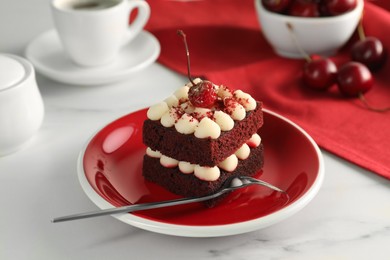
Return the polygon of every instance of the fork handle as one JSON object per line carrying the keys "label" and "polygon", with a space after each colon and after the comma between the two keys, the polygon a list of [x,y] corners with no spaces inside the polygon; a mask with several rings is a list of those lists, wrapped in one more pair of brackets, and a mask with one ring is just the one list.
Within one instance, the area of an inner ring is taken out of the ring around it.
{"label": "fork handle", "polygon": [[53,218],[51,222],[55,223],[68,221],[88,218],[101,216],[115,214],[123,213],[127,213],[136,211],[166,207],[184,204],[190,203],[199,202],[211,199],[221,195],[221,193],[216,193],[214,194],[208,195],[200,197],[183,198],[172,200],[161,202],[153,202],[149,203],[137,204],[125,206],[94,211],[82,213],[75,214],[66,216]]}

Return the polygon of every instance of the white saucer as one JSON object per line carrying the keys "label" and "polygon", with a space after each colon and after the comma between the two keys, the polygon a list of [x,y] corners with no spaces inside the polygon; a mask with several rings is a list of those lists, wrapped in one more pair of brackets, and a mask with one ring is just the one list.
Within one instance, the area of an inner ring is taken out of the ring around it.
{"label": "white saucer", "polygon": [[40,35],[31,42],[27,47],[25,53],[26,57],[31,61],[37,71],[46,76],[54,80],[65,83],[79,85],[92,85],[107,84],[125,79],[134,73],[152,64],[158,57],[160,53],[160,45],[157,39],[149,32],[143,31],[133,40],[121,50],[116,61],[108,65],[90,68],[78,66],[69,59],[65,53],[55,30],[51,30]]}

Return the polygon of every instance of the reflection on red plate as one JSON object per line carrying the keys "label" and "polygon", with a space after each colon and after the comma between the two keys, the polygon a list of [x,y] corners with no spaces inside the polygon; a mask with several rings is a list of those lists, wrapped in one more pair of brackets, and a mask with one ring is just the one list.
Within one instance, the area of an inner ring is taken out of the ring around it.
{"label": "reflection on red plate", "polygon": [[[270,112],[264,111],[264,119],[265,123],[260,132],[265,149],[265,165],[262,173],[258,173],[258,177],[287,191],[291,199],[286,205],[284,198],[264,187],[252,186],[232,192],[224,201],[214,208],[208,209],[197,203],[179,206],[136,212],[132,214],[142,218],[164,223],[195,226],[220,225],[238,223],[263,217],[284,208],[300,199],[313,185],[319,173],[320,161],[311,141],[300,131],[294,126]],[[142,128],[143,122],[146,118],[146,109],[122,117],[104,128],[92,138],[85,151],[83,161],[85,175],[92,188],[104,199],[115,206],[173,199],[179,197],[154,184],[145,181],[142,176],[142,161],[145,151],[145,147],[142,143]]]}

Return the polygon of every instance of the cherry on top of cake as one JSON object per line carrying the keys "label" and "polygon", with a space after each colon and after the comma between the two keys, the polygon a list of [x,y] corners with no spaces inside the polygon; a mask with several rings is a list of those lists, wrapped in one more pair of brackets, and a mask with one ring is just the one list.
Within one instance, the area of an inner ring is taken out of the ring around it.
{"label": "cherry on top of cake", "polygon": [[166,127],[174,127],[179,133],[188,134],[193,134],[199,138],[210,138],[215,139],[219,137],[222,131],[230,131],[234,126],[234,120],[239,121],[244,119],[248,111],[256,109],[257,103],[250,95],[240,90],[234,91],[223,85],[218,86],[209,81],[198,78],[193,81],[190,72],[190,60],[186,36],[183,31],[179,30],[178,33],[183,39],[187,56],[187,64],[189,83],[175,91],[174,94],[169,97],[162,102],[150,107],[147,113],[148,119],[153,120],[160,120],[161,124]]}

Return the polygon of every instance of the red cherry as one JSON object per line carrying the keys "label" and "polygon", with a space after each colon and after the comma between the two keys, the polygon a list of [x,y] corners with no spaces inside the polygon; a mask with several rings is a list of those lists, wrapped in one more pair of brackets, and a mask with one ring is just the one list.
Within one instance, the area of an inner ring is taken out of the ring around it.
{"label": "red cherry", "polygon": [[177,30],[177,34],[182,37],[185,46],[187,59],[187,71],[188,77],[192,85],[189,90],[188,94],[189,100],[193,106],[198,107],[208,108],[214,105],[217,99],[217,95],[216,90],[211,82],[207,81],[203,81],[195,84],[191,77],[190,66],[190,62],[189,51],[185,33],[181,30]]}
{"label": "red cherry", "polygon": [[329,14],[333,16],[342,14],[349,11],[353,9],[357,6],[357,0],[326,0],[325,3],[327,12],[329,12]]}
{"label": "red cherry", "polygon": [[188,94],[189,99],[193,106],[197,107],[208,108],[212,107],[215,103],[217,99],[217,94],[215,89],[213,85],[210,81],[203,81],[191,87],[190,88]]}
{"label": "red cherry", "polygon": [[306,86],[311,87],[309,88],[320,90],[324,90],[328,88],[334,84],[336,80],[337,68],[333,61],[327,58],[318,58],[312,60],[305,63],[303,73],[303,80]]}
{"label": "red cherry", "polygon": [[320,1],[319,3],[319,7],[320,15],[323,17],[328,17],[333,15],[329,12],[327,5],[327,1],[326,0],[324,1]]}
{"label": "red cherry", "polygon": [[320,16],[320,12],[318,6],[318,4],[314,2],[303,0],[297,0],[290,6],[292,7],[288,10],[288,14],[293,16],[308,17],[318,17]]}
{"label": "red cherry", "polygon": [[271,12],[282,13],[287,10],[287,9],[291,3],[291,0],[262,0],[262,3],[265,8]]}
{"label": "red cherry", "polygon": [[303,0],[297,0],[290,6],[292,7],[288,10],[288,14],[292,16],[307,17],[319,17],[320,15],[318,4],[314,2]]}
{"label": "red cherry", "polygon": [[386,55],[385,50],[380,40],[374,37],[367,37],[357,42],[352,46],[351,51],[351,56],[354,61],[360,62],[367,66],[371,71],[375,71],[381,68],[384,64],[386,60]]}
{"label": "red cherry", "polygon": [[351,97],[357,97],[363,93],[364,93],[371,89],[374,83],[372,75],[370,71],[366,66],[361,63],[355,62],[348,62],[341,67],[338,72],[337,77],[337,82],[340,92],[346,96]]}

